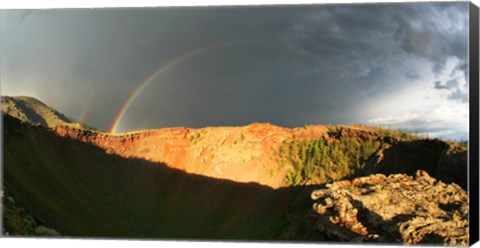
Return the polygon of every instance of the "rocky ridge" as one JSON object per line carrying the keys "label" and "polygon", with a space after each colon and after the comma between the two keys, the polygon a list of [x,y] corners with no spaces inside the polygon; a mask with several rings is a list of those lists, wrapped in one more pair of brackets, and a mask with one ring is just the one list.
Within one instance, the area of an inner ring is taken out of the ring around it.
{"label": "rocky ridge", "polygon": [[239,182],[255,182],[275,188],[281,187],[288,167],[280,168],[273,155],[273,151],[277,150],[284,140],[311,138],[317,138],[328,135],[328,128],[324,126],[310,126],[306,128],[285,128],[266,123],[254,123],[247,126],[239,127],[210,127],[198,129],[181,127],[175,128],[167,128],[120,134],[113,134],[84,130],[67,126],[58,126],[52,129],[57,135],[92,144],[102,148],[109,154],[116,154],[126,158],[140,158],[155,162],[162,162],[173,168],[180,169],[188,173],[199,174],[215,178],[227,179]]}
{"label": "rocky ridge", "polygon": [[293,168],[289,165],[279,165],[278,156],[279,149],[283,142],[294,140],[313,139],[325,138],[330,140],[349,139],[356,139],[361,142],[369,137],[380,141],[382,145],[371,157],[363,169],[355,173],[352,177],[364,176],[379,173],[387,175],[398,173],[413,175],[417,169],[424,170],[439,179],[448,183],[454,182],[465,188],[467,172],[466,150],[453,143],[437,139],[402,140],[402,139],[383,135],[380,129],[361,125],[343,126],[308,126],[300,128],[285,128],[266,123],[254,123],[247,126],[239,127],[210,127],[198,129],[182,127],[151,130],[119,134],[111,134],[95,131],[85,130],[67,126],[56,126],[53,130],[57,135],[92,144],[102,148],[109,154],[116,154],[126,158],[137,158],[164,163],[173,168],[179,169],[189,173],[203,175],[215,178],[227,179],[239,182],[255,182],[275,188],[285,186],[284,180],[287,173]]}

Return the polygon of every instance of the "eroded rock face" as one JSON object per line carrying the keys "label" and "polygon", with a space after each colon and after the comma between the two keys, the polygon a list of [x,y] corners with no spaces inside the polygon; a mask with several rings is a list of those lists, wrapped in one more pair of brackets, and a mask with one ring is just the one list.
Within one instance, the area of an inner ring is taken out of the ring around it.
{"label": "eroded rock face", "polygon": [[465,191],[456,184],[446,184],[431,177],[424,171],[419,170],[414,177],[401,174],[393,174],[389,176],[378,174],[349,180],[339,181],[326,185],[326,188],[314,191],[311,196],[315,203],[312,210],[308,215],[308,220],[315,230],[335,240],[348,241],[395,242],[410,244],[429,243],[452,245],[468,245],[468,197]]}

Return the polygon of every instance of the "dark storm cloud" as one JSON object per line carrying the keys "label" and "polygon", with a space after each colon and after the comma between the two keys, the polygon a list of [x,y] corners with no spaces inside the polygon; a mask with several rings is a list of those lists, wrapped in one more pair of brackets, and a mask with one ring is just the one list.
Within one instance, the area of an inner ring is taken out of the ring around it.
{"label": "dark storm cloud", "polygon": [[[90,96],[94,94],[95,106],[91,115],[95,117],[93,125],[108,128],[116,113],[131,91],[148,75],[158,67],[181,55],[213,43],[225,43],[249,40],[258,43],[275,44],[279,30],[295,19],[289,8],[245,8],[212,8],[121,9],[85,10],[59,10],[51,12],[48,16],[42,11],[25,12],[19,11],[7,12],[4,31],[7,35],[5,41],[5,62],[3,66],[11,82],[11,88],[29,88],[38,93],[38,97],[75,117],[79,115]],[[225,84],[221,77],[230,71],[212,73],[220,74],[216,84]],[[193,102],[185,102],[185,108],[193,108],[197,104]],[[223,85],[210,85],[214,91]],[[255,60],[255,54],[250,54],[250,60]],[[196,125],[194,120],[184,125]],[[243,58],[241,63],[252,63]],[[202,102],[206,100],[195,98]]]}
{"label": "dark storm cloud", "polygon": [[[314,15],[307,16],[302,23],[295,26],[289,38],[294,47],[305,54],[323,58],[315,60],[320,63],[319,67],[327,68],[332,62],[339,61],[344,62],[343,67],[350,72],[358,72],[356,76],[364,71],[357,64],[367,64],[379,68],[378,64],[383,64],[385,69],[389,66],[404,66],[409,63],[403,56],[411,55],[430,61],[433,71],[438,74],[442,72],[448,59],[455,58],[459,61],[456,69],[468,75],[466,62],[468,50],[467,20],[461,13],[466,11],[466,5],[460,6],[456,4],[438,4],[434,5],[424,4],[392,4],[388,5],[367,5],[352,7],[335,7],[321,9]],[[417,79],[419,74],[410,68],[404,74],[409,79]],[[462,28],[450,27],[458,24]],[[444,23],[448,18],[452,23]]]}
{"label": "dark storm cloud", "polygon": [[[58,10],[50,12],[36,11],[31,12],[15,11],[2,12],[2,64],[2,84],[8,81],[8,92],[35,92],[35,96],[73,117],[79,118],[89,99],[93,99],[92,110],[87,117],[88,124],[107,130],[121,106],[135,88],[157,68],[193,51],[214,46],[176,64],[156,78],[136,99],[125,116],[124,128],[128,129],[167,126],[243,125],[256,121],[269,122],[285,126],[297,126],[316,123],[347,123],[365,121],[374,116],[371,107],[377,104],[376,99],[387,93],[399,91],[420,81],[425,76],[422,67],[430,68],[437,73],[442,72],[448,59],[456,59],[455,71],[464,73],[468,72],[467,53],[467,3],[406,3],[406,4],[316,5],[281,7],[161,8],[135,9]],[[463,99],[464,87],[457,92],[447,84],[437,83],[433,88],[453,91],[446,97],[453,100]]]}

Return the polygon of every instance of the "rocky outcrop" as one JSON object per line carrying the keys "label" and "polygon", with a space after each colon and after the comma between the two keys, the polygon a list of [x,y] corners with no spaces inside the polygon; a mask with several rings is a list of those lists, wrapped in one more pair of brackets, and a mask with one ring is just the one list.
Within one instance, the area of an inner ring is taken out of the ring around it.
{"label": "rocky outcrop", "polygon": [[378,174],[351,180],[338,181],[327,185],[322,189],[313,191],[311,196],[315,203],[312,210],[308,215],[308,221],[315,230],[335,240],[348,241],[395,242],[410,244],[429,243],[452,245],[468,245],[468,197],[465,191],[456,184],[446,184],[431,177],[424,171],[419,170],[414,177],[401,174],[393,174],[389,176]]}

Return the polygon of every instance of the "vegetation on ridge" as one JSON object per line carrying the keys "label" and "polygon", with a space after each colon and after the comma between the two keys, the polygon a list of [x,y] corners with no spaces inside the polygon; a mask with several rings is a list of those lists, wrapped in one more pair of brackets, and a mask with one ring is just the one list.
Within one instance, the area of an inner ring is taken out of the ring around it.
{"label": "vegetation on ridge", "polygon": [[[278,149],[274,151],[278,158],[278,161],[281,166],[290,165],[291,169],[284,179],[284,183],[289,186],[303,185],[308,184],[319,184],[340,179],[354,175],[357,171],[364,168],[368,159],[378,151],[384,139],[391,140],[390,142],[407,142],[425,140],[431,140],[427,134],[411,133],[406,130],[376,127],[370,127],[356,124],[351,126],[335,125],[337,126],[328,126],[329,131],[328,135],[314,139],[295,139],[283,142]],[[455,142],[444,141],[467,149],[467,141]]]}
{"label": "vegetation on ridge", "polygon": [[351,175],[357,170],[363,168],[367,159],[379,148],[381,143],[375,139],[369,136],[366,140],[360,141],[354,138],[330,139],[326,137],[318,139],[293,140],[289,142],[283,142],[278,151],[280,164],[290,163],[293,168],[285,178],[285,183],[289,185],[318,184],[333,180],[336,180]]}

